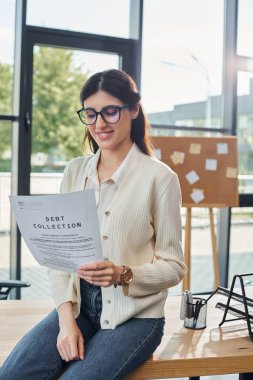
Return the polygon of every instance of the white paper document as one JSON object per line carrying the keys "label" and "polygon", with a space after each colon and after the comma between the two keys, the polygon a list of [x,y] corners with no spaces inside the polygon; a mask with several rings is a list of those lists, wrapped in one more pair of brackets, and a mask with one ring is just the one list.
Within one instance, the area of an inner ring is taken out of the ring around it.
{"label": "white paper document", "polygon": [[220,154],[228,154],[228,144],[226,143],[217,143],[217,153]]}
{"label": "white paper document", "polygon": [[204,198],[205,200],[205,197],[202,190],[198,189],[194,189],[190,195],[193,200],[196,203],[200,203]]}
{"label": "white paper document", "polygon": [[215,159],[206,159],[205,165],[205,169],[211,171],[216,171],[217,169],[217,160]]}
{"label": "white paper document", "polygon": [[185,176],[187,180],[191,185],[197,182],[200,178],[197,173],[193,170],[191,171],[185,175]]}
{"label": "white paper document", "polygon": [[61,271],[74,272],[82,264],[99,261],[103,261],[99,224],[96,206],[94,190],[81,191],[64,194],[50,195],[26,196],[11,196],[10,199],[12,208],[20,231],[27,245],[34,257],[41,265]]}

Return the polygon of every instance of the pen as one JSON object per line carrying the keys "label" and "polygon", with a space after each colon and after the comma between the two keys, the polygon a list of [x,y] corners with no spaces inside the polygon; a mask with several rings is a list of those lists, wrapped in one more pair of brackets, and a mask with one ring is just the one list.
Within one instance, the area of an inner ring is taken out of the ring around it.
{"label": "pen", "polygon": [[201,307],[202,307],[202,300],[197,300],[195,306],[194,314],[193,319],[193,327],[196,328],[197,323]]}

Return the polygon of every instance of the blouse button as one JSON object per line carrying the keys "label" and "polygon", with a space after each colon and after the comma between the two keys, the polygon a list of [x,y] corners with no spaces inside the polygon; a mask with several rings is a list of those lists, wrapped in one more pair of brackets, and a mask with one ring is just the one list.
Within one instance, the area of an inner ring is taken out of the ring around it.
{"label": "blouse button", "polygon": [[104,320],[105,325],[106,324],[109,324],[109,321],[108,320]]}
{"label": "blouse button", "polygon": [[110,211],[105,211],[105,215],[108,216],[110,215]]}
{"label": "blouse button", "polygon": [[107,234],[106,236],[105,234],[103,237],[103,240],[107,240],[108,238]]}

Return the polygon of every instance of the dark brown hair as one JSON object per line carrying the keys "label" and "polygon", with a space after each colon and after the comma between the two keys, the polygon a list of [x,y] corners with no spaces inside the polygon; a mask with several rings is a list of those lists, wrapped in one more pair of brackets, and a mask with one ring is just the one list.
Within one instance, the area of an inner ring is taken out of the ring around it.
{"label": "dark brown hair", "polygon": [[[84,101],[92,95],[101,90],[117,98],[125,104],[128,104],[130,109],[137,104],[139,105],[139,112],[137,118],[132,120],[131,131],[131,140],[136,143],[136,144],[142,152],[148,155],[152,155],[152,147],[151,140],[148,134],[150,127],[147,117],[140,103],[140,99],[141,97],[137,89],[135,81],[126,73],[120,70],[111,69],[105,71],[99,72],[93,75],[87,80],[82,89],[80,95],[80,99],[82,106]],[[95,153],[99,148],[96,142],[92,137],[87,128],[84,138],[84,144],[88,140],[91,150]]]}

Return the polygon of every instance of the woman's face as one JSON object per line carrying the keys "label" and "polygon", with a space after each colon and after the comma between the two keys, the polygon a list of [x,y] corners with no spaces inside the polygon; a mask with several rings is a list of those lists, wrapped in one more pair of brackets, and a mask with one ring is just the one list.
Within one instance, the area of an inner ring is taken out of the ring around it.
{"label": "woman's face", "polygon": [[[107,122],[99,115],[97,115],[97,119],[95,123],[88,126],[91,135],[101,149],[102,150],[109,150],[114,151],[130,149],[132,142],[130,137],[132,120],[138,116],[139,109],[138,105],[132,109],[125,108],[120,111],[120,119],[115,123],[111,124]],[[117,98],[101,90],[100,90],[88,98],[84,101],[83,105],[84,109],[91,108],[98,112],[102,110],[104,107],[113,106],[121,107],[125,105]],[[113,111],[115,110],[109,108],[107,112],[104,113],[106,119],[113,118]]]}

